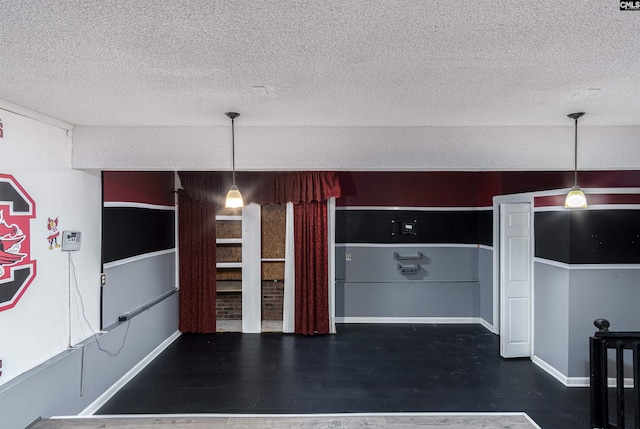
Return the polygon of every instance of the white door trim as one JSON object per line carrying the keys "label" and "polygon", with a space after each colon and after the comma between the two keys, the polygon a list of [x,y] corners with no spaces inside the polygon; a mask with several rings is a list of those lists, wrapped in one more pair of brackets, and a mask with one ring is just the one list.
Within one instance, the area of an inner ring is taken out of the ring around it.
{"label": "white door trim", "polygon": [[242,325],[242,333],[261,333],[261,273],[261,206],[255,203],[251,203],[242,208]]}
{"label": "white door trim", "polygon": [[283,333],[294,333],[295,329],[295,275],[294,234],[294,206],[292,202],[286,202],[286,223],[285,246],[284,290],[283,317]]}
{"label": "white door trim", "polygon": [[329,322],[329,333],[336,334],[335,299],[335,220],[336,200],[334,196],[327,200],[327,208],[328,214],[327,218],[328,244],[328,284]]}

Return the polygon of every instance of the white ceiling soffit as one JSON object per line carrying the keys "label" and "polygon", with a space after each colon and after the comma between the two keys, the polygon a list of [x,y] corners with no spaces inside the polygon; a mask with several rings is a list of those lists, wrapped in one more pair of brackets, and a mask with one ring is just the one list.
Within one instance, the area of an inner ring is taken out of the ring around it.
{"label": "white ceiling soffit", "polygon": [[583,110],[589,113],[580,122],[585,125],[640,125],[640,12],[620,11],[619,0],[563,1],[551,0],[399,1],[383,0],[274,0],[92,1],[50,0],[42,2],[0,1],[0,99],[76,125],[139,126],[205,126],[229,124],[224,111],[241,111],[240,123],[257,126],[571,126],[566,114]]}

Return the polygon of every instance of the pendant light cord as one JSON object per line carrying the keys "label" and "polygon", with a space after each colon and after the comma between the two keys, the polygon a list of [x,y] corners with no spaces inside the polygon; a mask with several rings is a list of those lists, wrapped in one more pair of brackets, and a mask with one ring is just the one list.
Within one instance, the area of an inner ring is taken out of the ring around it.
{"label": "pendant light cord", "polygon": [[574,187],[577,186],[577,136],[578,118],[574,119],[575,124],[574,153]]}
{"label": "pendant light cord", "polygon": [[577,187],[577,178],[578,174],[577,165],[577,137],[578,119],[584,115],[584,112],[577,112],[566,115],[570,118],[574,120],[575,125],[574,144],[574,188]]}
{"label": "pendant light cord", "polygon": [[232,185],[235,186],[235,146],[234,125],[234,118],[231,118],[232,122]]}

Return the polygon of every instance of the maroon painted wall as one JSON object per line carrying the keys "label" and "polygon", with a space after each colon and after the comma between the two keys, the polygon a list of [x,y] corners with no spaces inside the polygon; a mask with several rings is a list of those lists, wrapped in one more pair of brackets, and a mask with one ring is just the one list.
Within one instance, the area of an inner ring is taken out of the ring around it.
{"label": "maroon painted wall", "polygon": [[338,175],[342,190],[342,197],[337,199],[336,206],[388,206],[411,207],[478,207],[478,179],[479,173],[473,172],[339,172]]}
{"label": "maroon painted wall", "polygon": [[174,172],[150,172],[128,171],[105,171],[103,174],[103,184],[104,202],[131,202],[170,206],[174,205]]}
{"label": "maroon painted wall", "polygon": [[[573,172],[540,172],[506,171],[504,172],[339,172],[338,176],[342,187],[342,197],[336,200],[337,206],[444,207],[491,207],[493,196],[566,188],[573,186]],[[578,183],[583,188],[640,187],[640,171],[591,171],[579,172]],[[592,204],[623,203],[638,203],[638,198],[621,196],[604,198],[594,195]],[[549,204],[551,200],[547,200],[544,204]]]}

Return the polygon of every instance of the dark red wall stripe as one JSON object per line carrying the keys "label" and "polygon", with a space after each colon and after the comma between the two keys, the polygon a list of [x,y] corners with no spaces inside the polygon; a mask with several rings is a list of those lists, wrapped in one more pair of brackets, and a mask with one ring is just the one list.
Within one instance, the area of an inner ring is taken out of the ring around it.
{"label": "dark red wall stripe", "polygon": [[556,172],[558,171],[544,172],[509,171],[501,173],[502,194],[510,194],[530,192],[571,187],[573,183],[573,172]]}
{"label": "dark red wall stripe", "polygon": [[493,197],[502,194],[502,173],[498,172],[483,172],[478,174],[478,207],[491,207],[493,204]]}
{"label": "dark red wall stripe", "polygon": [[[607,188],[611,187],[615,188],[620,187],[640,187],[640,170],[632,170],[630,171],[592,171],[578,172],[578,184],[583,188]],[[567,186],[573,186],[572,182]]]}
{"label": "dark red wall stripe", "polygon": [[104,202],[130,202],[151,204],[155,205],[174,206],[174,172],[146,172],[124,171],[105,171],[103,174],[103,182]]}
{"label": "dark red wall stripe", "polygon": [[[501,177],[502,193],[507,194],[539,191],[572,187],[574,184],[574,172],[519,172],[515,171],[513,172],[502,172]],[[578,184],[583,188],[607,188],[630,187],[640,187],[640,171],[634,170],[632,171],[582,171],[578,172]]]}
{"label": "dark red wall stripe", "polygon": [[[342,187],[342,197],[337,200],[337,206],[444,207],[487,207],[493,205],[493,196],[567,188],[573,185],[574,176],[572,171],[551,171],[547,172],[531,171],[473,172],[339,172],[338,176]],[[640,171],[586,171],[578,173],[578,183],[584,188],[640,187]],[[607,204],[609,200],[614,204],[631,204],[636,202],[633,198],[619,195],[608,199],[594,196],[594,204]],[[555,199],[541,200],[541,204],[560,205],[555,203]]]}
{"label": "dark red wall stripe", "polygon": [[410,207],[478,207],[478,173],[474,172],[339,172],[338,175],[342,190],[342,197],[337,200],[337,206],[387,206]]}

